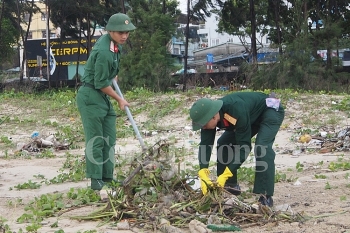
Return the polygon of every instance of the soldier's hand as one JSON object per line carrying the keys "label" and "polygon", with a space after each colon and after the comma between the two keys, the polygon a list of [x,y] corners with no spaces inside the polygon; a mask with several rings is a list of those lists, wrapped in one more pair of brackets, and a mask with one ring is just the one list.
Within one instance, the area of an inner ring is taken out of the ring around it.
{"label": "soldier's hand", "polygon": [[224,187],[227,180],[229,178],[233,177],[233,175],[229,168],[227,166],[224,171],[221,175],[218,176],[217,181],[217,182],[220,187]]}
{"label": "soldier's hand", "polygon": [[209,169],[208,168],[205,168],[201,169],[198,173],[199,178],[201,182],[201,189],[203,194],[205,195],[208,191],[208,187],[213,186],[213,184],[209,177],[210,173]]}
{"label": "soldier's hand", "polygon": [[121,110],[125,110],[125,106],[129,106],[128,107],[130,106],[128,102],[124,99],[120,99],[118,102],[119,107]]}

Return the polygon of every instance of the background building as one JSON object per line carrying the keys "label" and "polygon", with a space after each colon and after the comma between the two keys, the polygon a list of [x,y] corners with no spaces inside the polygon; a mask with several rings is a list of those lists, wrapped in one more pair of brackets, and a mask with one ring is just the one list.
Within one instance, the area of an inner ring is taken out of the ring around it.
{"label": "background building", "polygon": [[[47,23],[46,6],[44,3],[37,1],[36,4],[40,9],[43,13],[38,12],[40,13],[33,14],[31,21],[30,26],[28,37],[28,39],[37,39],[46,38]],[[56,38],[58,34],[59,36],[60,30],[61,29],[56,29],[50,21],[49,23],[49,30],[50,38]],[[29,20],[29,14],[26,14],[24,19],[28,24]],[[22,28],[26,30],[27,26],[26,24],[22,25]]]}
{"label": "background building", "polygon": [[[212,14],[211,17],[207,18],[205,22],[192,22],[189,26],[188,61],[188,68],[195,69],[199,72],[229,72],[237,69],[241,63],[247,60],[247,50],[245,46],[250,47],[251,41],[249,37],[243,39],[248,43],[244,46],[239,38],[240,37],[230,35],[226,33],[217,33],[218,25],[217,14]],[[184,60],[186,41],[185,42],[186,22],[180,22],[177,34],[174,35],[169,46],[169,51],[174,56],[179,58],[179,63],[184,65]],[[258,34],[257,37],[261,44],[261,53],[274,52],[276,51],[268,48],[270,43],[266,35],[262,35]],[[208,57],[213,59],[208,63]],[[260,55],[260,57],[264,57],[264,55]]]}

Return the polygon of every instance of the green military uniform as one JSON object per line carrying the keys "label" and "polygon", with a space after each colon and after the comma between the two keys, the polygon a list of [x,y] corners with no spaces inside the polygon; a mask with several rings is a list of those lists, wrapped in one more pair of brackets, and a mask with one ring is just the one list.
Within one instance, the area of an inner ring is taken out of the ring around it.
{"label": "green military uniform", "polygon": [[[83,84],[79,89],[76,97],[78,109],[80,113],[83,125],[85,137],[86,177],[91,179],[91,188],[97,190],[101,189],[105,182],[109,182],[113,180],[115,160],[116,128],[116,114],[110,101],[110,97],[101,91],[101,89],[111,86],[113,80],[117,75],[119,71],[119,66],[121,51],[122,47],[114,42],[109,33],[101,36],[95,44],[87,61],[84,74],[81,80]],[[135,26],[130,21],[130,19],[126,14],[118,13],[111,16],[106,26],[107,32],[128,32],[134,30]]]}
{"label": "green military uniform", "polygon": [[[217,141],[217,176],[221,175],[227,166],[234,175],[226,181],[226,184],[234,186],[237,182],[237,170],[246,159],[252,149],[251,138],[257,134],[255,145],[256,169],[253,193],[257,193],[272,196],[274,191],[275,163],[274,165],[275,153],[272,148],[275,137],[284,118],[284,111],[281,105],[278,109],[267,107],[266,102],[268,95],[257,92],[237,92],[226,96],[220,99],[223,103],[221,109],[219,110],[220,120],[217,127],[226,130]],[[216,133],[216,129],[205,130],[201,128],[201,139],[199,153],[200,168],[208,168]]]}
{"label": "green military uniform", "polygon": [[86,177],[90,178],[107,180],[113,178],[114,164],[114,151],[116,140],[116,114],[110,101],[109,96],[103,93],[100,89],[111,85],[112,81],[118,73],[121,47],[117,47],[119,51],[114,51],[115,46],[108,33],[100,37],[96,43],[90,55],[85,67],[85,72],[82,79],[83,85],[78,91],[77,98],[77,104],[81,116],[84,129],[86,145],[85,153],[86,159]]}

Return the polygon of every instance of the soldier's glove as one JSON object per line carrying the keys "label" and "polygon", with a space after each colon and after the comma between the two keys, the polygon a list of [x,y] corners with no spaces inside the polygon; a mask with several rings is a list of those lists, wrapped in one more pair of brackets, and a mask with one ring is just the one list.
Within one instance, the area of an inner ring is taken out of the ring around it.
{"label": "soldier's glove", "polygon": [[199,169],[198,175],[201,182],[201,188],[202,192],[204,195],[206,194],[208,190],[208,186],[212,186],[213,184],[209,177],[210,173],[210,172],[208,168],[204,168],[200,170]]}
{"label": "soldier's glove", "polygon": [[217,180],[218,186],[223,187],[224,187],[227,180],[229,178],[233,177],[233,175],[229,168],[227,166],[224,171],[221,175],[218,176]]}

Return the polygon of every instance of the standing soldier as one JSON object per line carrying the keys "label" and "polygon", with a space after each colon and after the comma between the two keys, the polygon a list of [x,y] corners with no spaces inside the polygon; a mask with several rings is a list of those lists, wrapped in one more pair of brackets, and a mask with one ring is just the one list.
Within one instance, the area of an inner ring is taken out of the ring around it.
{"label": "standing soldier", "polygon": [[117,79],[117,75],[119,71],[119,65],[122,47],[121,45],[125,43],[129,36],[130,31],[137,29],[126,14],[118,13],[111,16],[108,21],[106,26],[107,34],[101,36],[95,44],[87,61],[84,74],[82,78],[82,85],[79,89],[76,97],[78,109],[81,116],[84,130],[85,138],[86,177],[91,179],[91,188],[94,190],[101,190],[105,183],[113,180],[114,175],[115,155],[116,133],[116,114],[110,101],[111,98],[117,101],[120,109],[124,110],[125,106],[129,106],[129,103],[118,95],[111,86],[113,78]]}
{"label": "standing soldier", "polygon": [[252,149],[251,140],[253,136],[257,135],[255,145],[254,152],[256,160],[256,169],[253,193],[260,194],[259,202],[264,205],[273,206],[273,202],[275,171],[275,153],[272,147],[277,133],[284,118],[284,109],[280,104],[280,100],[262,93],[256,92],[237,92],[228,95],[218,100],[212,100],[205,98],[201,99],[194,103],[190,111],[190,116],[192,120],[193,130],[197,130],[201,129],[201,139],[198,156],[200,167],[198,174],[201,181],[201,187],[203,194],[207,194],[208,188],[214,184],[209,177],[209,172],[208,168],[216,133],[216,128],[226,130],[217,141],[217,184],[236,195],[241,192],[237,183],[237,170],[246,159]]}

